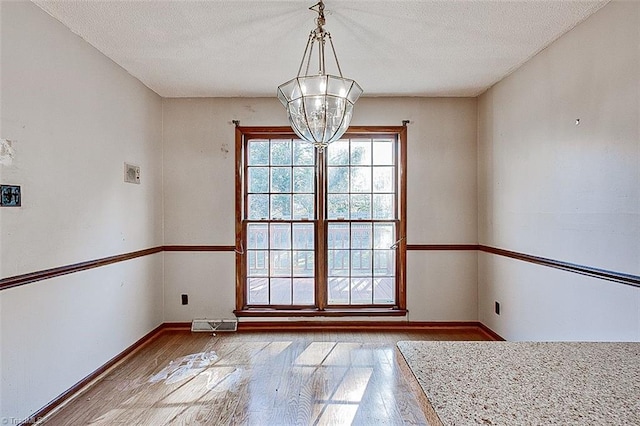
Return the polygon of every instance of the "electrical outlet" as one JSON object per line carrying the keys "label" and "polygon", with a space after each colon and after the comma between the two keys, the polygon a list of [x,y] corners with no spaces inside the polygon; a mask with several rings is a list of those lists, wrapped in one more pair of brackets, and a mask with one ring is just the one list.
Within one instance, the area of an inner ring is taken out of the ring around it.
{"label": "electrical outlet", "polygon": [[188,296],[187,294],[183,294],[182,293],[181,298],[182,305],[188,305]]}
{"label": "electrical outlet", "polygon": [[495,313],[498,315],[500,315],[500,303],[497,301],[495,301]]}

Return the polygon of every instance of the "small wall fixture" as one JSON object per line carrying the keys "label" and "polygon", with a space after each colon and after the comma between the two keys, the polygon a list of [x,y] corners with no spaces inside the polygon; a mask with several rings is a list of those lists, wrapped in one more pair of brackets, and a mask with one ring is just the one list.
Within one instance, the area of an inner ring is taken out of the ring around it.
{"label": "small wall fixture", "polygon": [[140,166],[135,165],[124,162],[124,181],[127,183],[140,184]]}
{"label": "small wall fixture", "polygon": [[21,207],[21,187],[17,185],[0,185],[0,207]]}
{"label": "small wall fixture", "polygon": [[[353,112],[353,106],[363,92],[362,88],[354,80],[343,77],[330,33],[324,30],[325,19],[324,12],[324,3],[321,1],[308,9],[318,12],[316,20],[317,27],[311,31],[298,72],[296,77],[279,86],[277,92],[278,98],[287,110],[289,120],[293,130],[301,139],[313,143],[317,148],[322,149],[342,136],[349,126]],[[325,64],[325,43],[328,38],[337,68],[339,76],[327,74]],[[318,48],[318,74],[309,75],[309,69],[311,64],[313,50],[316,43]],[[306,62],[305,73],[301,74]]]}

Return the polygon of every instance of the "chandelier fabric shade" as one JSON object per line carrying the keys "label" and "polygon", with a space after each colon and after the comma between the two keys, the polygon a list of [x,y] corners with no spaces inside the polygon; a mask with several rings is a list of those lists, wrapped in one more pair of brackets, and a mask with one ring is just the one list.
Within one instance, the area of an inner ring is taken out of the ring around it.
{"label": "chandelier fabric shade", "polygon": [[[316,20],[317,28],[311,31],[298,73],[296,77],[279,86],[277,92],[278,98],[286,109],[291,126],[294,131],[301,139],[313,143],[317,148],[322,149],[342,136],[348,128],[352,117],[354,105],[363,92],[362,88],[354,80],[343,77],[330,34],[324,30],[324,5],[321,1],[309,9],[317,11],[319,16]],[[325,67],[325,39],[329,40],[339,75],[327,74]],[[314,47],[317,42],[318,48],[318,73],[309,75],[308,71],[311,63]],[[305,62],[306,66],[305,75],[300,76]]]}

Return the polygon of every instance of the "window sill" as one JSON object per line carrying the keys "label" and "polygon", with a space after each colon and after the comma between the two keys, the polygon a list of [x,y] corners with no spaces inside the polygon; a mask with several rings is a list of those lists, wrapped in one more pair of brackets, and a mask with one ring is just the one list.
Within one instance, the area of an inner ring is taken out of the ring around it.
{"label": "window sill", "polygon": [[316,309],[279,309],[257,308],[247,308],[240,310],[235,310],[234,313],[237,317],[342,317],[365,316],[404,316],[409,312],[405,309],[391,308],[341,308],[320,310]]}

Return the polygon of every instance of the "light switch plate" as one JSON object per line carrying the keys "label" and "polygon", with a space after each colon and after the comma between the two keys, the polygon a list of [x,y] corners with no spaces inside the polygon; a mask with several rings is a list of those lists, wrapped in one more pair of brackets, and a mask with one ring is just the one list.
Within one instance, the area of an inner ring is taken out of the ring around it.
{"label": "light switch plate", "polygon": [[124,163],[124,181],[128,183],[140,184],[140,168],[139,166],[127,163]]}

